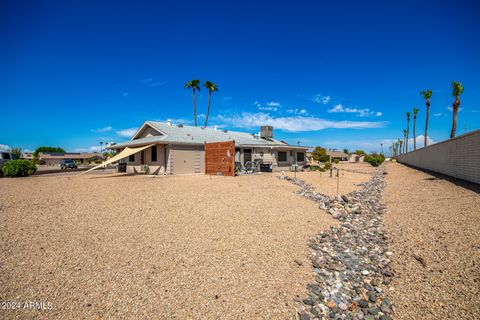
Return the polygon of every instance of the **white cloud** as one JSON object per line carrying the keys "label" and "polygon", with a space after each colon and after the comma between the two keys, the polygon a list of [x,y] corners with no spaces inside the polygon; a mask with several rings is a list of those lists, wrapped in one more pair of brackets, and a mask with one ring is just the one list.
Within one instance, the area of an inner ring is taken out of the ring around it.
{"label": "white cloud", "polygon": [[317,103],[325,104],[325,105],[329,103],[331,101],[331,97],[329,96],[324,96],[320,94],[316,94],[313,98],[312,100]]}
{"label": "white cloud", "polygon": [[[447,106],[446,109],[451,112],[453,112],[453,107],[451,106]],[[459,106],[458,112],[462,111],[464,109],[460,107]]]}
{"label": "white cloud", "polygon": [[101,133],[108,132],[113,130],[112,126],[106,126],[106,127],[95,129],[90,130],[94,132]]}
{"label": "white cloud", "polygon": [[116,131],[117,134],[122,137],[130,138],[136,133],[137,129],[138,128],[127,128],[129,129],[125,129]]}
{"label": "white cloud", "polygon": [[259,105],[258,110],[269,111],[276,111],[279,109],[276,107],[260,107]]}
{"label": "white cloud", "polygon": [[267,106],[274,107],[279,107],[280,105],[280,103],[279,102],[271,101],[267,103]]}
{"label": "white cloud", "polygon": [[[75,147],[74,152],[100,152],[101,148],[100,149],[100,145],[96,146],[92,146],[83,148],[76,148]],[[104,149],[103,147],[102,150]]]}
{"label": "white cloud", "polygon": [[441,111],[440,113],[434,113],[433,115],[436,117],[442,116],[442,115]]}
{"label": "white cloud", "polygon": [[337,104],[332,108],[327,110],[328,113],[351,113],[355,114],[359,117],[375,116],[378,117],[382,116],[382,112],[376,112],[367,108],[362,108],[364,109],[346,107],[341,104]]}
{"label": "white cloud", "polygon": [[123,93],[122,96],[124,97],[126,97],[130,94],[126,93]]}
{"label": "white cloud", "polygon": [[254,103],[255,106],[260,107],[262,104],[260,102],[256,101]]}
{"label": "white cloud", "polygon": [[147,86],[153,87],[156,86],[162,86],[168,83],[168,81],[155,81],[155,79],[151,78],[146,78],[141,80],[141,82],[145,84]]}
{"label": "white cloud", "polygon": [[4,144],[0,144],[0,150],[7,151],[11,149],[9,145]]}
{"label": "white cloud", "polygon": [[269,114],[261,113],[244,113],[239,116],[217,116],[215,120],[237,128],[247,128],[245,129],[257,128],[263,125],[270,125],[277,129],[294,132],[311,131],[316,131],[329,128],[348,129],[380,128],[385,126],[387,122],[354,121],[334,121],[313,117],[297,116],[273,118]]}
{"label": "white cloud", "polygon": [[[417,136],[415,140],[416,140],[417,149],[424,146],[424,135],[420,135],[418,136]],[[414,145],[413,144],[413,137],[408,139],[408,146],[410,151],[413,150]],[[427,139],[427,144],[430,145],[435,143],[435,141],[428,136]]]}
{"label": "white cloud", "polygon": [[285,111],[288,113],[289,113],[297,115],[307,115],[308,113],[309,112],[305,109],[300,109],[294,108],[296,109],[289,109]]}

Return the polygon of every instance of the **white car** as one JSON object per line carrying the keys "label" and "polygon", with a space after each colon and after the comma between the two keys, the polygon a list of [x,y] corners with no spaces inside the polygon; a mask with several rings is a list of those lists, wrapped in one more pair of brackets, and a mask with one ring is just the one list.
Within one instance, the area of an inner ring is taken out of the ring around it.
{"label": "white car", "polygon": [[7,161],[19,159],[18,156],[8,151],[0,151],[0,169],[3,167],[4,163],[9,162]]}

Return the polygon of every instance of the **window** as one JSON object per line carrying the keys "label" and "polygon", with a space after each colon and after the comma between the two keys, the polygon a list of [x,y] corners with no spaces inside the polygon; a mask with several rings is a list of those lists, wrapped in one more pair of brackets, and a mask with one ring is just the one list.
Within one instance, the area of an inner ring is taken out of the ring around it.
{"label": "window", "polygon": [[135,160],[135,154],[133,154],[129,156],[128,161],[130,162],[134,162]]}
{"label": "window", "polygon": [[301,162],[305,161],[305,153],[301,152],[297,152],[297,162]]}
{"label": "window", "polygon": [[10,160],[10,154],[8,153],[2,153],[1,156],[2,154],[2,159],[6,160]]}
{"label": "window", "polygon": [[278,162],[286,162],[287,160],[287,152],[285,151],[278,151]]}
{"label": "window", "polygon": [[157,146],[152,146],[151,149],[151,160],[152,162],[156,162],[157,160]]}

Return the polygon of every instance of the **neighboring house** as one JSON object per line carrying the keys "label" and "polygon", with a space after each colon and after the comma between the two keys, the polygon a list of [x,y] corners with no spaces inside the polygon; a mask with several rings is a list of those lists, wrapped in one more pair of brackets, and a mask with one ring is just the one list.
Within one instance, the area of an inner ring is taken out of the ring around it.
{"label": "neighboring house", "polygon": [[327,155],[330,157],[331,161],[335,160],[336,159],[340,161],[348,161],[349,157],[349,155],[343,152],[337,151],[327,151]]}
{"label": "neighboring house", "polygon": [[33,160],[33,153],[29,152],[23,152],[21,158],[24,159],[29,160]]}
{"label": "neighboring house", "polygon": [[349,155],[348,162],[362,162],[364,161],[364,157],[366,156],[362,155],[361,155],[353,153]]}
{"label": "neighboring house", "polygon": [[113,145],[109,148],[121,151],[128,146],[132,148],[153,145],[146,149],[131,155],[123,160],[127,165],[127,172],[134,173],[143,172],[147,169],[152,174],[174,174],[205,173],[205,162],[204,143],[235,141],[235,161],[238,166],[244,166],[247,162],[258,160],[262,163],[262,169],[269,171],[288,170],[292,164],[304,164],[306,159],[305,155],[308,147],[292,146],[283,141],[273,139],[273,128],[269,126],[262,126],[259,134],[254,134],[225,130],[221,130],[216,127],[209,128],[175,125],[170,122],[161,122],[147,121],[139,128],[130,141]]}
{"label": "neighboring house", "polygon": [[98,153],[39,153],[38,157],[40,161],[44,161],[46,165],[59,165],[62,160],[70,159],[73,160],[84,163],[86,162],[89,163],[95,161],[103,161],[103,156]]}

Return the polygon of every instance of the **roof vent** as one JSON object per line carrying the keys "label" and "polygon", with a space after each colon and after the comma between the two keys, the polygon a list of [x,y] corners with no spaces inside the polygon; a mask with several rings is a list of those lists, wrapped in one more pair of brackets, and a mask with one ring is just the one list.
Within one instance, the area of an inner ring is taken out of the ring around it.
{"label": "roof vent", "polygon": [[271,140],[273,137],[273,127],[271,126],[261,126],[260,129],[260,137],[265,139],[267,140]]}

